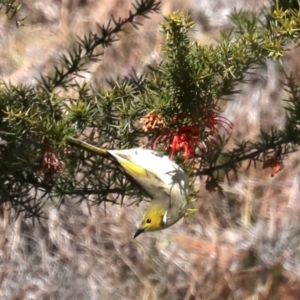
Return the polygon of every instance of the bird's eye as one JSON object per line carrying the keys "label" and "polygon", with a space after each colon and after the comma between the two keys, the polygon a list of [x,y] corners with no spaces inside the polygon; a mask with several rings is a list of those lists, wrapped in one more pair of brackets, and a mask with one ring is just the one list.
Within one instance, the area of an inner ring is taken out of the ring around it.
{"label": "bird's eye", "polygon": [[146,221],[148,224],[151,223],[151,218],[148,218]]}

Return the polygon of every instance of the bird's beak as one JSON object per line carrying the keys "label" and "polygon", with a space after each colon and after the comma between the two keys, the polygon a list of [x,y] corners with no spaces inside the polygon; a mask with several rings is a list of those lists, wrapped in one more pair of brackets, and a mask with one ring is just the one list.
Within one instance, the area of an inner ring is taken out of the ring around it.
{"label": "bird's beak", "polygon": [[144,232],[145,229],[141,228],[139,228],[136,232],[133,238],[135,238],[143,232]]}

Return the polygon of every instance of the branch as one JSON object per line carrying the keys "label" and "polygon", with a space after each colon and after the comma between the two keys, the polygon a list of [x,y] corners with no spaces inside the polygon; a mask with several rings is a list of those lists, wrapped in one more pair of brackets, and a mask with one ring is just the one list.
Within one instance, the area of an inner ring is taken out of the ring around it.
{"label": "branch", "polygon": [[117,35],[119,32],[123,31],[123,27],[128,23],[131,23],[133,27],[138,27],[140,24],[133,20],[140,15],[148,19],[147,14],[154,12],[158,13],[160,9],[160,1],[154,0],[137,0],[133,6],[136,10],[133,12],[129,11],[129,16],[124,19],[119,18],[117,21],[113,16],[108,24],[103,26],[98,24],[98,28],[100,32],[100,35],[90,33],[84,36],[84,38],[78,38],[78,42],[74,50],[67,55],[61,55],[62,67],[55,67],[54,75],[45,77],[41,76],[40,85],[43,89],[45,89],[50,93],[57,87],[61,86],[66,88],[66,84],[70,82],[73,78],[70,75],[78,75],[78,72],[86,70],[85,66],[89,63],[99,61],[99,57],[103,53],[97,54],[94,53],[96,48],[101,45],[106,48],[118,40]]}
{"label": "branch", "polygon": [[[271,149],[274,149],[279,146],[289,143],[289,142],[281,140],[280,141],[269,144],[264,147],[263,147],[245,155],[239,156],[225,163],[219,165],[213,166],[206,168],[204,168],[196,172],[195,175],[209,175],[215,171],[221,170],[232,169],[232,165],[234,164],[235,165],[241,162],[249,159],[253,160],[257,158],[261,154]],[[232,150],[222,154],[229,156],[235,152],[236,152],[236,149]]]}

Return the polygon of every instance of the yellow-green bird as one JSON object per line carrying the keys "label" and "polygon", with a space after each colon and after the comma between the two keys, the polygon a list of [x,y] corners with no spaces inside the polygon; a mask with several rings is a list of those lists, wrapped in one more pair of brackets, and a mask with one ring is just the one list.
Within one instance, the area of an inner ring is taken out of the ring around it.
{"label": "yellow-green bird", "polygon": [[145,190],[152,200],[142,219],[140,226],[135,233],[134,238],[144,231],[153,231],[165,229],[180,220],[186,214],[188,207],[188,183],[184,171],[175,163],[163,154],[152,150],[141,148],[137,148],[121,150],[110,150],[99,148],[84,142],[77,139],[69,138],[67,142],[87,150],[104,156],[113,158],[124,170],[132,178]]}

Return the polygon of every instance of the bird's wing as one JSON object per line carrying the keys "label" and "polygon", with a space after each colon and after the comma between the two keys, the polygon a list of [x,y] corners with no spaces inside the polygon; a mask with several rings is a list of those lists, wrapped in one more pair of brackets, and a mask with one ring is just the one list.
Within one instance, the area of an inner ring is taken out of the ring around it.
{"label": "bird's wing", "polygon": [[117,161],[124,171],[140,185],[147,193],[152,199],[156,197],[156,192],[158,191],[158,187],[163,185],[164,183],[159,176],[151,170],[149,170],[143,166],[142,162],[144,161],[140,159],[140,156],[137,160],[135,149],[130,149],[128,150],[109,150],[108,153]]}
{"label": "bird's wing", "polygon": [[153,199],[165,199],[176,193],[183,196],[187,194],[188,190],[188,186],[185,174],[181,168],[166,156],[158,152],[146,149],[139,148],[135,149],[108,151],[119,163],[128,174],[142,186]]}
{"label": "bird's wing", "polygon": [[117,155],[113,156],[116,158],[118,162],[128,174],[134,178],[138,178],[137,177],[146,179],[151,180],[155,180],[153,181],[159,182],[161,181],[159,177],[154,173],[152,171],[148,170],[137,164],[132,162],[129,160],[120,156],[115,156]]}

